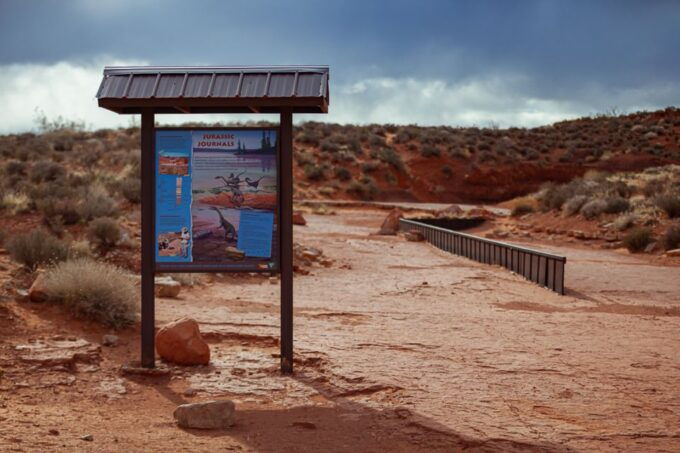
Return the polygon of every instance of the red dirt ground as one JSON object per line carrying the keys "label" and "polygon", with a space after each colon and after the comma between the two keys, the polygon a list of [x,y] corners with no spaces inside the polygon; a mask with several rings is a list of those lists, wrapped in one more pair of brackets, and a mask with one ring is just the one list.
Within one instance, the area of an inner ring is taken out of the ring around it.
{"label": "red dirt ground", "polygon": [[[320,248],[336,262],[332,268],[315,267],[309,276],[296,277],[296,373],[290,378],[278,374],[278,286],[263,277],[203,276],[204,284],[184,290],[178,299],[157,299],[158,324],[186,315],[195,316],[212,348],[212,364],[204,368],[173,367],[170,378],[129,378],[118,375],[120,364],[138,358],[138,337],[134,328],[120,333],[122,345],[103,349],[100,367],[59,372],[33,368],[17,360],[14,346],[42,336],[71,335],[99,342],[104,328],[71,320],[58,307],[15,301],[6,294],[0,305],[0,451],[332,451],[385,451],[408,452],[455,451],[680,451],[680,389],[676,383],[680,365],[680,311],[678,267],[658,266],[643,257],[566,245],[549,249],[567,255],[567,295],[561,296],[538,287],[509,272],[444,253],[424,243],[405,242],[402,238],[371,235],[380,225],[385,212],[344,209],[334,216],[307,215],[308,226],[295,228],[296,240]],[[237,402],[237,422],[233,428],[221,431],[181,430],[175,426],[171,414],[177,404],[228,397]],[[1,276],[6,288],[12,266],[6,255],[0,255]],[[88,434],[95,436],[91,443],[79,438]]]}

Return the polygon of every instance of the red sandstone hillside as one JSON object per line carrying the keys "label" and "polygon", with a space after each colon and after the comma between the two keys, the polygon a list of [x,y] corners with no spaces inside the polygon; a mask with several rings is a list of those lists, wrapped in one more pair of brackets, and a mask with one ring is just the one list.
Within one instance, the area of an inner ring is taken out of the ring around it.
{"label": "red sandstone hillside", "polygon": [[[454,202],[498,202],[535,191],[546,181],[565,182],[582,175],[589,169],[609,171],[635,171],[671,163],[680,163],[680,109],[669,108],[654,112],[643,112],[616,117],[598,116],[560,122],[553,125],[529,129],[520,128],[430,127],[383,125],[354,126],[309,122],[295,127],[295,198],[361,199]],[[103,182],[108,186],[125,167],[137,169],[139,161],[139,128],[132,128],[89,132],[54,126],[43,133],[0,136],[0,152],[5,159],[27,164],[42,160],[61,162],[73,173],[87,173],[95,168],[114,176]],[[11,178],[20,178],[23,171],[17,167],[15,174],[5,174]],[[138,183],[132,184],[127,180],[128,193],[138,189]],[[28,186],[20,191],[34,190]]]}
{"label": "red sandstone hillside", "polygon": [[590,169],[609,171],[637,171],[648,167],[680,162],[680,109],[669,108],[661,111],[613,117],[602,116],[560,122],[553,125],[530,129],[517,128],[495,129],[377,125],[360,127],[307,123],[301,126],[296,135],[296,178],[299,198],[362,198],[366,199],[452,202],[497,202],[535,191],[546,181],[566,182]]}

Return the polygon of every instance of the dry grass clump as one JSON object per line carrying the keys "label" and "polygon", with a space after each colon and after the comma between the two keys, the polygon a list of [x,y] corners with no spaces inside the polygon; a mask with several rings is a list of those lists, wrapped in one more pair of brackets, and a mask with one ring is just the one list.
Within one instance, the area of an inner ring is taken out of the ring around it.
{"label": "dry grass clump", "polygon": [[3,195],[0,201],[0,207],[8,211],[13,215],[29,212],[31,208],[31,201],[29,197],[24,193],[20,192],[15,192],[11,191]]}
{"label": "dry grass clump", "polygon": [[45,275],[44,284],[48,299],[63,304],[75,317],[92,320],[113,328],[121,328],[131,324],[136,320],[137,306],[137,291],[131,277],[115,266],[85,258],[80,258],[61,263],[49,269]]}
{"label": "dry grass clump", "polygon": [[661,238],[661,242],[665,250],[670,250],[680,248],[680,223],[676,223],[669,226],[666,230]]}
{"label": "dry grass clump", "polygon": [[643,251],[649,244],[653,242],[653,233],[650,228],[638,227],[630,231],[623,239],[623,244],[630,252],[635,253]]}
{"label": "dry grass clump", "polygon": [[67,259],[69,252],[67,244],[43,230],[38,229],[25,233],[16,235],[12,237],[6,242],[5,247],[13,259],[23,265],[31,271],[35,270],[38,266],[62,261]]}

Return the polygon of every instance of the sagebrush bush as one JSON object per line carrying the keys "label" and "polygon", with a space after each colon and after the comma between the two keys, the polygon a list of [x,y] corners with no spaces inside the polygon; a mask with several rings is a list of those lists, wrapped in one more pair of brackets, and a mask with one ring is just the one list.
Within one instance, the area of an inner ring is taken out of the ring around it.
{"label": "sagebrush bush", "polygon": [[353,181],[347,189],[349,193],[353,193],[357,195],[360,199],[365,200],[372,200],[378,192],[378,189],[374,179],[368,176],[364,176],[358,181]]}
{"label": "sagebrush bush", "polygon": [[352,177],[351,171],[344,167],[336,167],[334,172],[335,178],[336,178],[341,181],[347,181],[351,179]]}
{"label": "sagebrush bush", "polygon": [[562,211],[564,215],[568,216],[572,216],[577,214],[581,209],[586,202],[588,202],[588,197],[584,195],[577,195],[570,198],[562,205]]}
{"label": "sagebrush bush", "polygon": [[399,171],[403,171],[405,166],[400,154],[391,148],[383,148],[378,151],[376,156],[378,159],[391,165]]}
{"label": "sagebrush bush", "polygon": [[531,204],[527,203],[518,203],[513,207],[511,212],[511,216],[516,217],[523,216],[521,215],[529,214],[534,212],[534,208]]}
{"label": "sagebrush bush", "polygon": [[97,245],[100,249],[107,249],[113,247],[120,241],[121,235],[120,227],[115,219],[106,217],[102,217],[92,220],[88,226],[87,232],[88,238],[92,243]]}
{"label": "sagebrush bush", "polygon": [[587,202],[581,207],[580,212],[586,219],[591,220],[595,219],[605,212],[607,207],[607,201],[600,199],[595,199]]}
{"label": "sagebrush bush", "polygon": [[106,190],[98,186],[97,185],[85,194],[77,209],[78,213],[83,220],[88,221],[98,217],[115,217],[118,213],[118,209],[116,201],[110,196]]}
{"label": "sagebrush bush", "polygon": [[55,263],[67,259],[69,251],[67,244],[42,229],[37,229],[26,233],[18,234],[9,238],[6,242],[5,247],[13,259],[33,271],[40,265]]}
{"label": "sagebrush bush", "polygon": [[141,179],[136,177],[128,177],[123,180],[121,184],[120,191],[124,198],[132,203],[137,204],[141,202]]}
{"label": "sagebrush bush", "polygon": [[320,166],[310,163],[304,166],[303,169],[306,178],[313,181],[319,181],[325,179],[325,174],[324,169]]}
{"label": "sagebrush bush", "polygon": [[131,277],[115,266],[85,258],[79,258],[63,262],[51,268],[46,272],[44,280],[45,291],[48,296],[48,300],[63,304],[75,317],[92,320],[113,328],[121,328],[131,324],[136,320],[137,306],[137,291]]}
{"label": "sagebrush bush", "polygon": [[632,227],[635,223],[637,219],[634,214],[625,214],[618,217],[612,222],[612,226],[615,230],[620,231],[624,231]]}
{"label": "sagebrush bush", "polygon": [[623,239],[623,245],[631,252],[635,253],[643,251],[653,240],[653,233],[650,228],[638,227],[630,231]]}
{"label": "sagebrush bush", "polygon": [[611,214],[616,214],[628,211],[630,208],[630,202],[626,199],[619,196],[613,196],[615,197],[610,197],[605,200],[606,206],[604,212]]}
{"label": "sagebrush bush", "polygon": [[36,162],[30,169],[29,174],[29,179],[34,183],[38,183],[48,181],[54,181],[59,178],[65,176],[66,172],[65,168],[60,164],[53,161],[45,160]]}
{"label": "sagebrush bush", "polygon": [[676,223],[669,226],[664,233],[661,239],[662,244],[665,250],[670,250],[680,248],[680,223]]}
{"label": "sagebrush bush", "polygon": [[680,217],[680,192],[667,192],[654,197],[654,204],[661,209],[666,212],[669,218],[676,218]]}
{"label": "sagebrush bush", "polygon": [[439,149],[433,146],[429,145],[424,145],[421,151],[421,155],[426,158],[433,157],[439,157],[441,153]]}
{"label": "sagebrush bush", "polygon": [[6,175],[22,175],[26,173],[27,166],[26,163],[18,160],[10,160],[5,164],[4,171]]}

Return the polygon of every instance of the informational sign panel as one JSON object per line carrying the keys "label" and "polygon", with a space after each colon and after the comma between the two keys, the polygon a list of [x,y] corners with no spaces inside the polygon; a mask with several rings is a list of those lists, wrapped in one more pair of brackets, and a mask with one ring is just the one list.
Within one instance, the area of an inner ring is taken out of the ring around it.
{"label": "informational sign panel", "polygon": [[155,220],[156,252],[156,269],[191,270],[191,269],[237,271],[278,270],[278,179],[277,172],[278,128],[198,129],[157,128],[155,134],[156,169]]}

